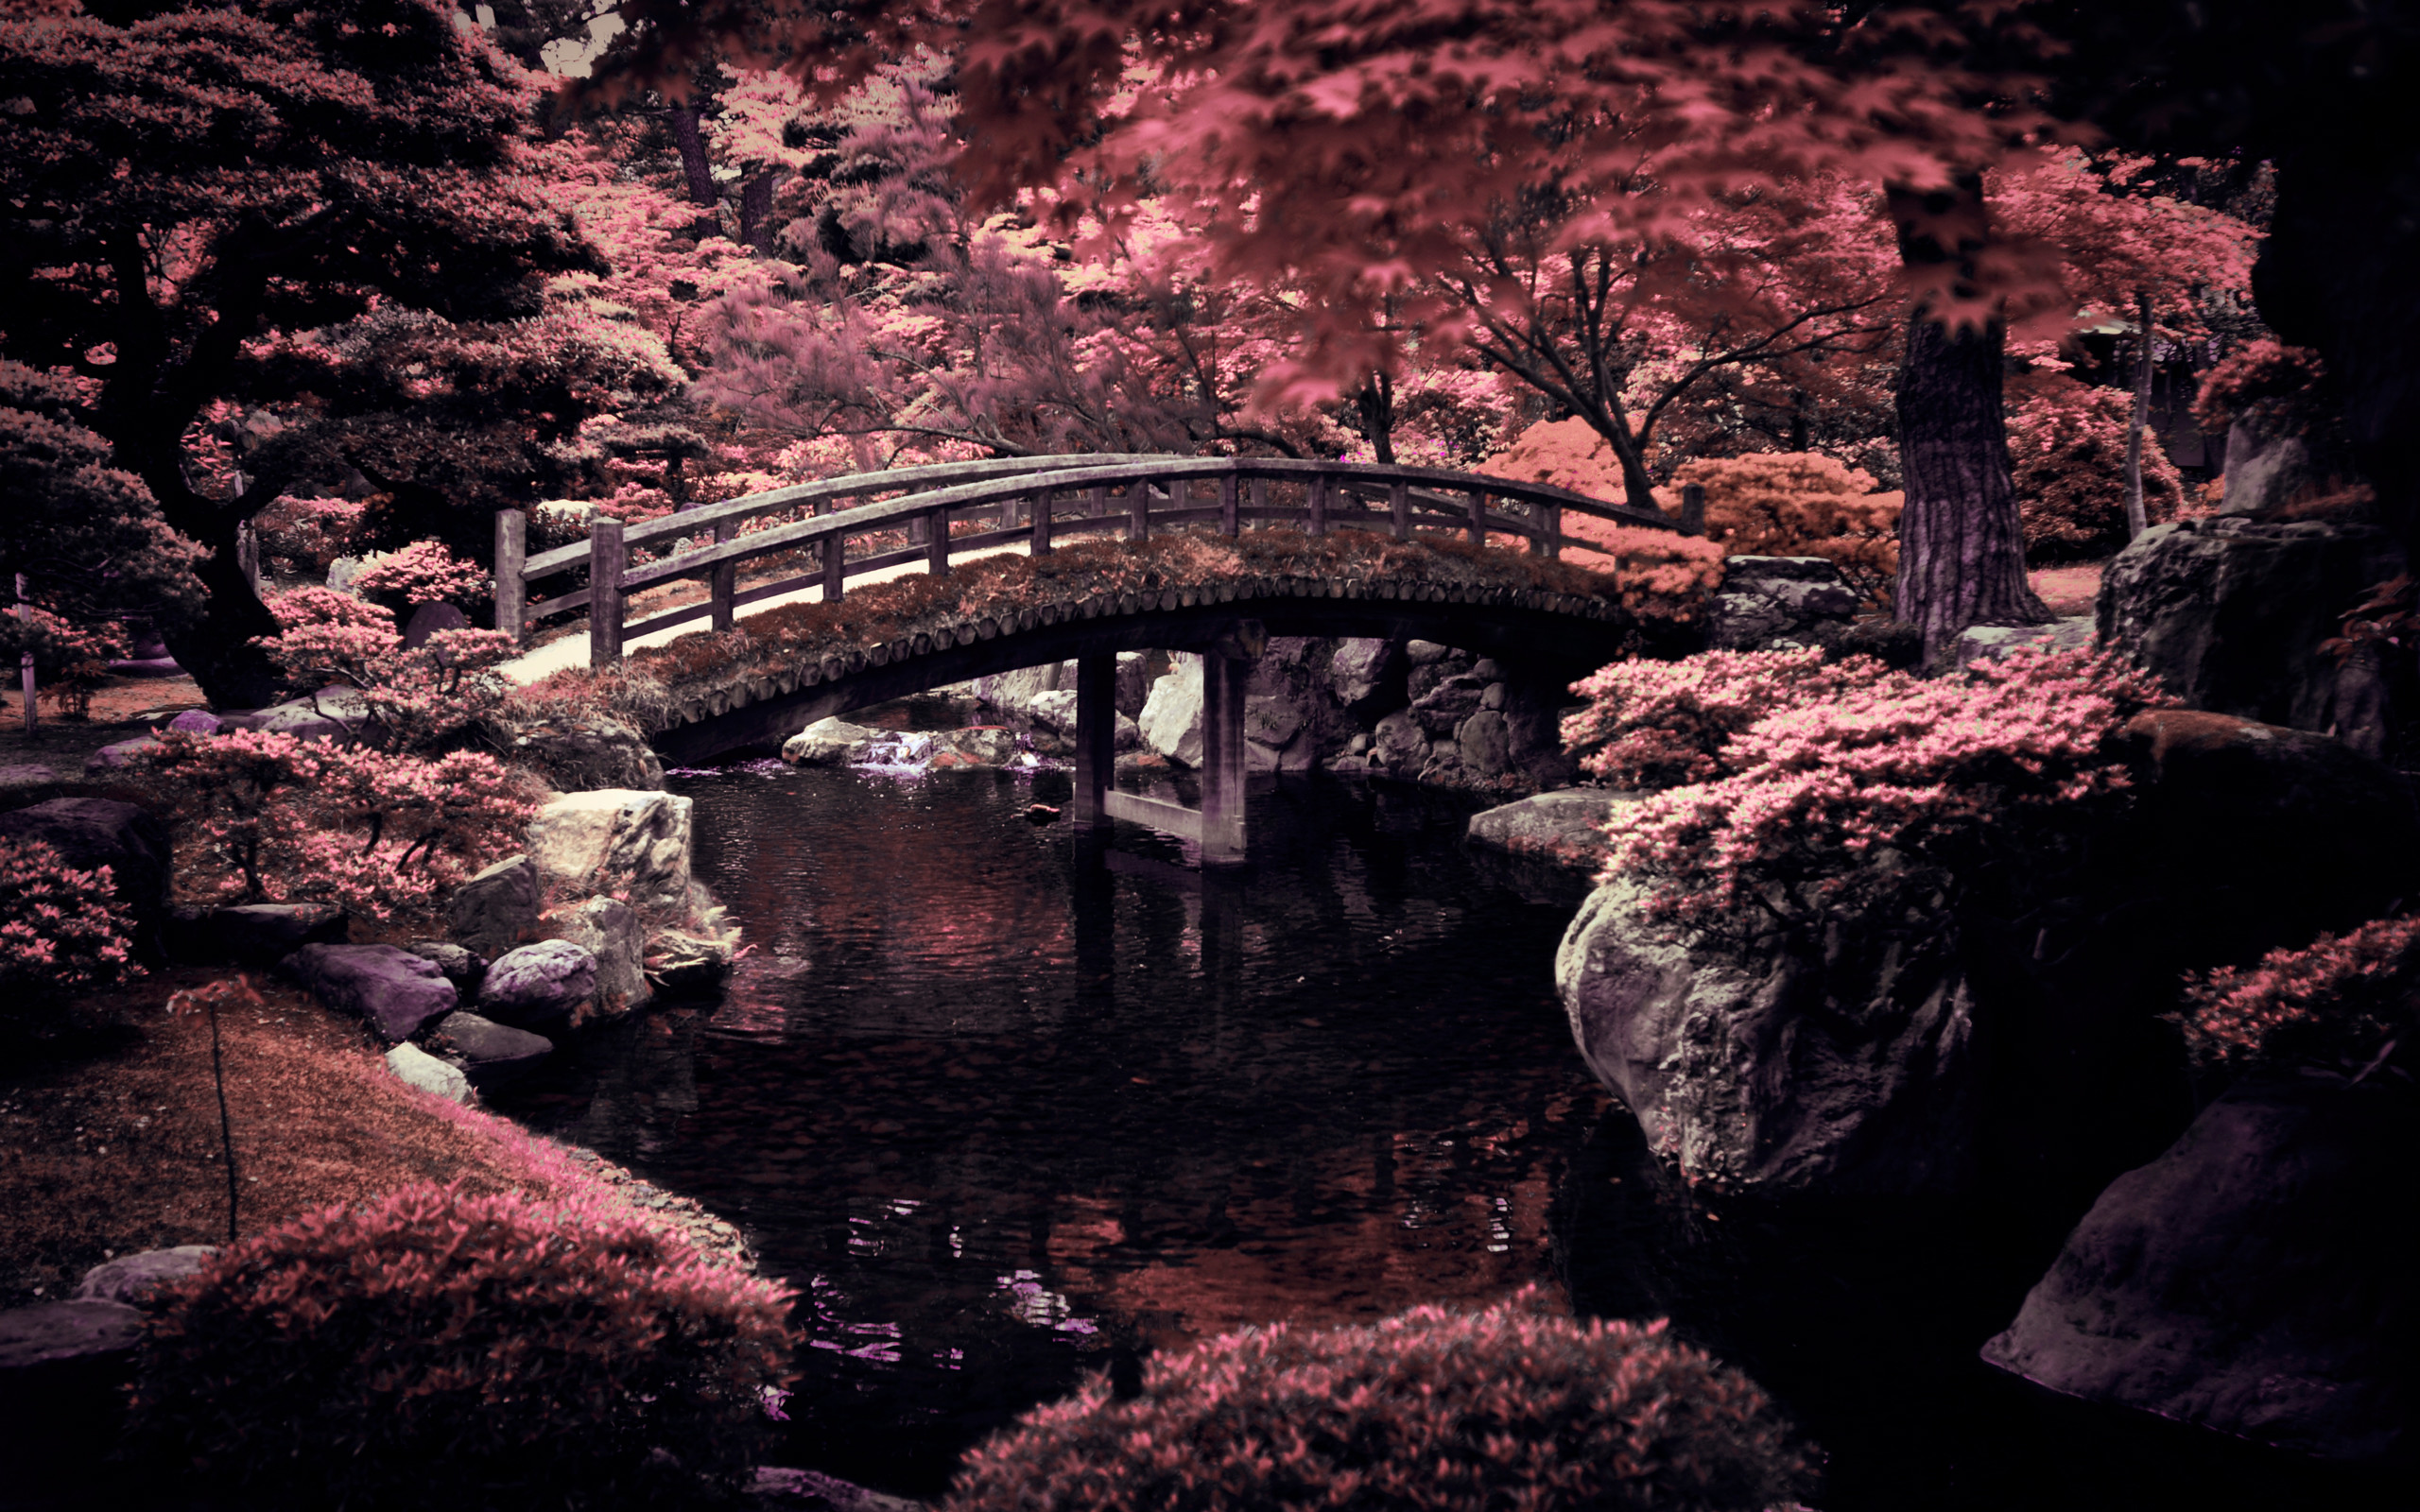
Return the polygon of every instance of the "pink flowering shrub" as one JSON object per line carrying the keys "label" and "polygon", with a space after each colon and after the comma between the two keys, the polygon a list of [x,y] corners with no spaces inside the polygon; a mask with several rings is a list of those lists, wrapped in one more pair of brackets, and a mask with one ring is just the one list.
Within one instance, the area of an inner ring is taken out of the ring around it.
{"label": "pink flowering shrub", "polygon": [[135,770],[164,789],[176,810],[179,885],[203,902],[327,902],[375,919],[426,915],[443,891],[515,850],[538,801],[532,787],[486,753],[463,751],[430,760],[251,730],[207,737],[171,730],[134,759]]}
{"label": "pink flowering shrub", "polygon": [[0,667],[6,667],[12,682],[26,650],[34,652],[39,701],[54,704],[67,718],[87,718],[93,697],[110,676],[108,662],[127,655],[130,646],[115,624],[80,622],[62,616],[36,602],[0,611]]}
{"label": "pink flowering shrub", "polygon": [[337,558],[354,549],[364,525],[369,505],[338,498],[301,498],[283,495],[252,519],[264,557],[274,568],[286,572],[306,571],[325,573]]}
{"label": "pink flowering shrub", "polygon": [[61,996],[143,973],[130,954],[133,924],[130,909],[113,895],[111,868],[82,870],[66,868],[56,849],[42,841],[0,838],[0,994],[12,1001],[26,995],[42,998]]}
{"label": "pink flowering shrub", "polygon": [[1544,1314],[1533,1287],[1478,1313],[1426,1305],[1369,1326],[1306,1330],[1281,1323],[1222,1335],[1184,1353],[1156,1355],[1146,1365],[1140,1396],[1119,1401],[1100,1378],[972,1451],[943,1505],[945,1512],[1254,1512],[1270,1508],[1337,1509],[1584,1507],[1752,1511],[1788,1504],[1812,1493],[1813,1463],[1768,1398],[1746,1377],[1668,1337],[1664,1324],[1574,1320]]}
{"label": "pink flowering shrub", "polygon": [[441,541],[424,539],[406,545],[364,571],[353,579],[353,586],[360,594],[398,598],[409,606],[443,601],[466,604],[487,596],[492,582],[484,567],[457,558]]}
{"label": "pink flowering shrub", "polygon": [[2271,951],[2254,967],[2220,969],[2187,977],[2182,1010],[2170,1019],[2182,1028],[2188,1052],[2197,1064],[2233,1069],[2273,1069],[2317,1062],[2355,1069],[2371,1067],[2411,1038],[2420,1022],[2420,915],[2373,920],[2345,935],[2322,935],[2307,947]]}
{"label": "pink flowering shrub", "polygon": [[667,1486],[650,1484],[649,1451],[667,1449],[686,1471],[735,1484],[756,1459],[765,1388],[789,1380],[788,1288],[707,1261],[678,1236],[594,1198],[546,1204],[511,1194],[478,1198],[424,1182],[372,1200],[320,1209],[224,1249],[168,1292],[142,1347],[127,1436],[136,1454],[196,1470],[256,1505],[407,1508],[626,1506]]}
{"label": "pink flowering shrub", "polygon": [[1867,658],[1852,658],[1829,667],[1821,649],[1703,653],[1676,662],[1638,659],[1613,663],[1570,687],[1590,702],[1562,722],[1562,742],[1588,775],[1621,788],[1659,788],[1709,780],[1724,769],[1719,758],[1728,742],[1772,713],[1871,684],[1884,670]]}
{"label": "pink flowering shrub", "polygon": [[[1990,852],[2026,846],[2030,825],[2079,823],[2102,802],[2121,799],[2129,782],[2118,735],[2133,713],[2165,701],[2154,681],[2112,655],[2069,652],[2024,655],[1928,681],[1858,658],[1793,681],[1778,663],[1743,658],[1707,675],[1720,709],[1723,696],[1769,700],[1764,712],[1709,750],[1705,726],[1690,724],[1689,700],[1706,696],[1644,675],[1612,684],[1601,719],[1613,733],[1606,749],[1630,749],[1657,770],[1711,770],[1711,775],[1623,807],[1607,825],[1612,856],[1599,883],[1629,876],[1648,883],[1647,914],[1693,929],[1751,933],[1806,929],[1844,913],[1879,918],[1937,914],[1958,869]],[[1735,722],[1754,709],[1723,712]]]}
{"label": "pink flowering shrub", "polygon": [[2221,361],[2204,376],[2191,410],[2204,432],[2221,436],[2238,421],[2250,418],[2277,433],[2308,435],[2325,426],[2339,412],[2339,404],[2320,355],[2313,349],[2287,346],[2270,338],[2248,343]]}
{"label": "pink flowering shrub", "polygon": [[351,595],[319,588],[305,588],[271,596],[268,607],[283,627],[278,635],[255,640],[296,685],[316,687],[340,680],[358,690],[371,712],[369,735],[382,749],[400,750],[429,747],[467,726],[495,714],[510,692],[509,682],[492,669],[521,650],[510,635],[495,630],[458,629],[435,632],[422,647],[406,649],[388,612]]}
{"label": "pink flowering shrub", "polygon": [[[2010,397],[2008,445],[2027,558],[2034,564],[2096,558],[2121,549],[2126,542],[2125,456],[2133,396],[2123,390],[2087,386],[2060,375],[2033,379]],[[2181,518],[2187,504],[2183,478],[2149,427],[2143,436],[2142,471],[2147,519],[2154,524]]]}
{"label": "pink flowering shrub", "polygon": [[1873,475],[1820,453],[1754,453],[1733,457],[1700,457],[1684,462],[1674,471],[1671,487],[1656,490],[1660,506],[1676,517],[1683,507],[1682,487],[1695,483],[1704,490],[1704,530],[1707,538],[1720,544],[1725,555],[1813,556],[1833,561],[1845,582],[1877,608],[1888,608],[1898,565],[1898,523],[1905,500],[1899,491],[1878,491]]}

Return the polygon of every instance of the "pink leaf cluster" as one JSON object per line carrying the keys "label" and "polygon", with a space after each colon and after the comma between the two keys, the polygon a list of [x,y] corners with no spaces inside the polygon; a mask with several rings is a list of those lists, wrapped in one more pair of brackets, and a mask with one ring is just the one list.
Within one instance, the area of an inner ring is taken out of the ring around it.
{"label": "pink leaf cluster", "polygon": [[2328,376],[2317,352],[2308,348],[2286,346],[2271,338],[2248,343],[2217,365],[2205,375],[2193,405],[2193,415],[2204,433],[2221,434],[2247,416],[2265,421],[2271,429],[2307,435],[2325,422],[2339,405],[2330,392]]}
{"label": "pink leaf cluster", "polygon": [[515,849],[537,800],[495,758],[480,752],[457,752],[431,760],[251,730],[209,737],[170,730],[136,757],[137,769],[165,788],[179,814],[180,885],[216,899],[328,902],[374,919],[426,914],[443,891]]}
{"label": "pink leaf cluster", "polygon": [[167,1294],[142,1352],[130,1428],[137,1441],[228,1479],[251,1483],[277,1504],[431,1505],[508,1480],[534,1505],[602,1477],[630,1476],[652,1447],[667,1448],[693,1470],[743,1473],[765,1387],[788,1380],[788,1288],[709,1261],[674,1234],[593,1194],[553,1202],[421,1183],[358,1203],[318,1209],[222,1250]]}
{"label": "pink leaf cluster", "polygon": [[2220,969],[2187,977],[2184,1007],[2174,1017],[2195,1063],[2234,1069],[2282,1068],[2307,1063],[2362,1068],[2383,1059],[2420,1023],[2420,915],[2374,919],[2344,935],[2324,934],[2307,947],[2271,951],[2252,967]]}
{"label": "pink leaf cluster", "polygon": [[[2008,445],[2028,560],[2034,563],[2090,558],[2122,547],[2126,540],[2125,461],[2132,396],[2113,388],[2090,387],[2055,373],[2020,379],[2010,386]],[[2142,438],[2142,472],[2146,511],[2152,524],[2169,522],[2188,513],[2183,478],[2148,425]]]}
{"label": "pink leaf cluster", "polygon": [[406,649],[388,611],[351,595],[320,588],[302,588],[271,596],[268,603],[283,627],[279,635],[256,640],[288,677],[307,682],[337,679],[358,689],[371,713],[378,744],[392,751],[425,747],[497,711],[510,688],[493,667],[519,653],[520,646],[505,632],[463,628],[435,632],[420,648]]}
{"label": "pink leaf cluster", "polygon": [[1039,1408],[969,1455],[943,1506],[946,1512],[1011,1507],[1040,1512],[1221,1512],[1243,1508],[1410,1509],[1682,1507],[1745,1512],[1789,1503],[1811,1492],[1813,1463],[1768,1398],[1746,1377],[1668,1336],[1664,1322],[1581,1321],[1546,1312],[1534,1286],[1482,1311],[1424,1305],[1370,1326],[1312,1329],[1278,1323],[1239,1331],[1146,1363],[1140,1396],[1120,1401],[1098,1377],[1072,1397]]}
{"label": "pink leaf cluster", "polygon": [[1802,702],[1826,700],[1853,688],[1869,686],[1880,668],[1868,659],[1855,658],[1828,666],[1821,649],[1752,652],[1712,651],[1675,662],[1640,659],[1613,663],[1571,686],[1588,704],[1563,720],[1562,742],[1589,776],[1621,788],[1660,788],[1707,781],[1728,770],[1720,759],[1730,741],[1771,713]]}
{"label": "pink leaf cluster", "polygon": [[0,838],[0,985],[12,994],[30,993],[42,997],[69,993],[143,973],[130,954],[133,924],[130,910],[115,897],[110,867],[80,870],[66,867],[57,849],[41,840]]}
{"label": "pink leaf cluster", "polygon": [[[1804,928],[1841,915],[1934,911],[1959,863],[2032,816],[2069,816],[2081,803],[2121,797],[2129,783],[2118,734],[2134,713],[2166,701],[2154,681],[2115,656],[2086,652],[2032,653],[1929,681],[1855,657],[1816,674],[1805,652],[1740,654],[1692,675],[1636,673],[1609,679],[1599,697],[1613,707],[1579,716],[1626,755],[1604,763],[1712,773],[1622,808],[1607,825],[1612,855],[1600,883],[1630,876],[1648,884],[1648,916],[1700,929]],[[1714,732],[1738,725],[1709,751]]]}
{"label": "pink leaf cluster", "polygon": [[398,595],[413,606],[446,600],[465,604],[484,596],[492,585],[486,570],[476,563],[458,559],[438,540],[423,540],[409,543],[360,573],[354,580],[354,587],[363,593],[389,593]]}
{"label": "pink leaf cluster", "polygon": [[1888,608],[1898,566],[1898,524],[1904,500],[1900,491],[1877,491],[1873,476],[1820,453],[1756,453],[1735,457],[1692,459],[1674,471],[1671,489],[1658,490],[1658,501],[1668,513],[1679,513],[1682,486],[1696,484],[1704,490],[1705,532],[1730,555],[1814,556],[1833,561],[1846,581],[1878,608]]}

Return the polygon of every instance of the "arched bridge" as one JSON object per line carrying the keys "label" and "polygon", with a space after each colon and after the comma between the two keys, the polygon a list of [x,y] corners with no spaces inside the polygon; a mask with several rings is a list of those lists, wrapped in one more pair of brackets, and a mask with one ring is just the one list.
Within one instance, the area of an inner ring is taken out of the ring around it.
{"label": "arched bridge", "polygon": [[[862,474],[776,490],[632,525],[597,518],[588,541],[524,558],[524,518],[510,510],[497,522],[497,626],[516,633],[543,614],[587,609],[592,665],[615,662],[629,637],[699,620],[728,629],[741,607],[812,588],[836,600],[851,578],[922,564],[935,576],[949,573],[953,555],[1020,547],[1046,555],[1060,540],[1106,534],[1135,541],[1172,530],[1214,528],[1232,538],[1251,524],[1290,524],[1317,537],[1341,527],[1383,532],[1401,541],[1443,532],[1483,546],[1495,538],[1547,558],[1595,542],[1563,533],[1566,512],[1632,527],[1692,532],[1698,524],[1538,484],[1444,470],[1289,459],[1098,455],[994,459]],[[871,647],[853,647],[693,699],[653,744],[683,763],[780,739],[817,719],[986,673],[1073,660],[1080,665],[1076,816],[1098,825],[1123,816],[1200,840],[1205,861],[1241,858],[1244,686],[1250,663],[1270,635],[1419,636],[1583,674],[1612,658],[1630,624],[1600,599],[1526,589],[1297,576],[1246,578],[1010,609]],[[1152,647],[1201,651],[1206,658],[1201,811],[1115,792],[1110,785],[1115,653]],[[627,624],[630,596],[653,585],[703,577],[707,598]],[[804,553],[815,570],[739,589],[738,568],[752,558]],[[531,602],[529,585],[585,566],[587,587]],[[742,523],[803,511],[806,514],[741,532]],[[632,552],[662,553],[633,566]]]}

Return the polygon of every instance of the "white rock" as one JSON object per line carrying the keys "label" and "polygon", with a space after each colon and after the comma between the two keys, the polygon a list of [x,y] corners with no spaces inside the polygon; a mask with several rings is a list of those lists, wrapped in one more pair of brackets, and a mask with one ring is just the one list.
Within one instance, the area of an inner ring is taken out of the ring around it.
{"label": "white rock", "polygon": [[1198,766],[1202,759],[1203,674],[1201,660],[1197,654],[1179,653],[1174,670],[1157,679],[1138,723],[1144,741],[1161,754],[1186,766]]}
{"label": "white rock", "polygon": [[474,1096],[469,1081],[462,1071],[430,1055],[408,1042],[396,1045],[387,1052],[386,1060],[394,1074],[410,1086],[464,1105],[472,1103]]}
{"label": "white rock", "polygon": [[664,792],[631,789],[606,789],[565,795],[542,807],[528,828],[528,851],[545,886],[557,896],[619,896],[645,918],[677,921],[687,910],[691,864],[692,799]]}
{"label": "white rock", "polygon": [[782,761],[799,765],[838,765],[850,764],[864,747],[886,732],[844,722],[837,716],[820,720],[786,742],[780,753]]}

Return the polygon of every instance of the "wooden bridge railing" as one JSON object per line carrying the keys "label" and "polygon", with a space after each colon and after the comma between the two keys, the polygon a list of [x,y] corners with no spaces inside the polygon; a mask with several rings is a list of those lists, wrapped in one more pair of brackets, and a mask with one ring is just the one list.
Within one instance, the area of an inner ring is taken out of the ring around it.
{"label": "wooden bridge railing", "polygon": [[[1544,485],[1438,469],[1274,458],[1190,458],[1125,454],[994,459],[859,474],[775,490],[631,525],[604,517],[593,521],[588,541],[525,557],[526,516],[504,510],[496,522],[496,626],[519,637],[538,616],[585,607],[589,610],[592,665],[617,662],[627,638],[700,618],[729,629],[738,607],[820,584],[827,600],[841,597],[848,577],[922,559],[936,576],[949,572],[951,554],[1025,542],[1038,555],[1067,535],[1111,533],[1140,541],[1159,529],[1209,523],[1232,537],[1249,522],[1294,522],[1316,537],[1340,524],[1385,529],[1400,541],[1421,528],[1455,530],[1482,545],[1490,534],[1517,538],[1547,558],[1591,542],[1562,534],[1564,511],[1646,528],[1687,531],[1696,524]],[[709,585],[709,598],[626,626],[628,595],[655,584],[700,576]],[[751,558],[812,547],[821,560],[815,571],[739,591],[736,570]],[[529,584],[586,565],[589,587],[531,603]],[[849,555],[851,538],[904,531],[910,541]],[[812,515],[739,535],[743,521],[803,507]],[[682,540],[689,543],[644,565],[631,566],[631,550]],[[952,536],[951,521],[991,511],[993,527]],[[1299,485],[1302,502],[1271,503],[1271,484]],[[835,509],[843,501],[887,493],[898,496]]]}

